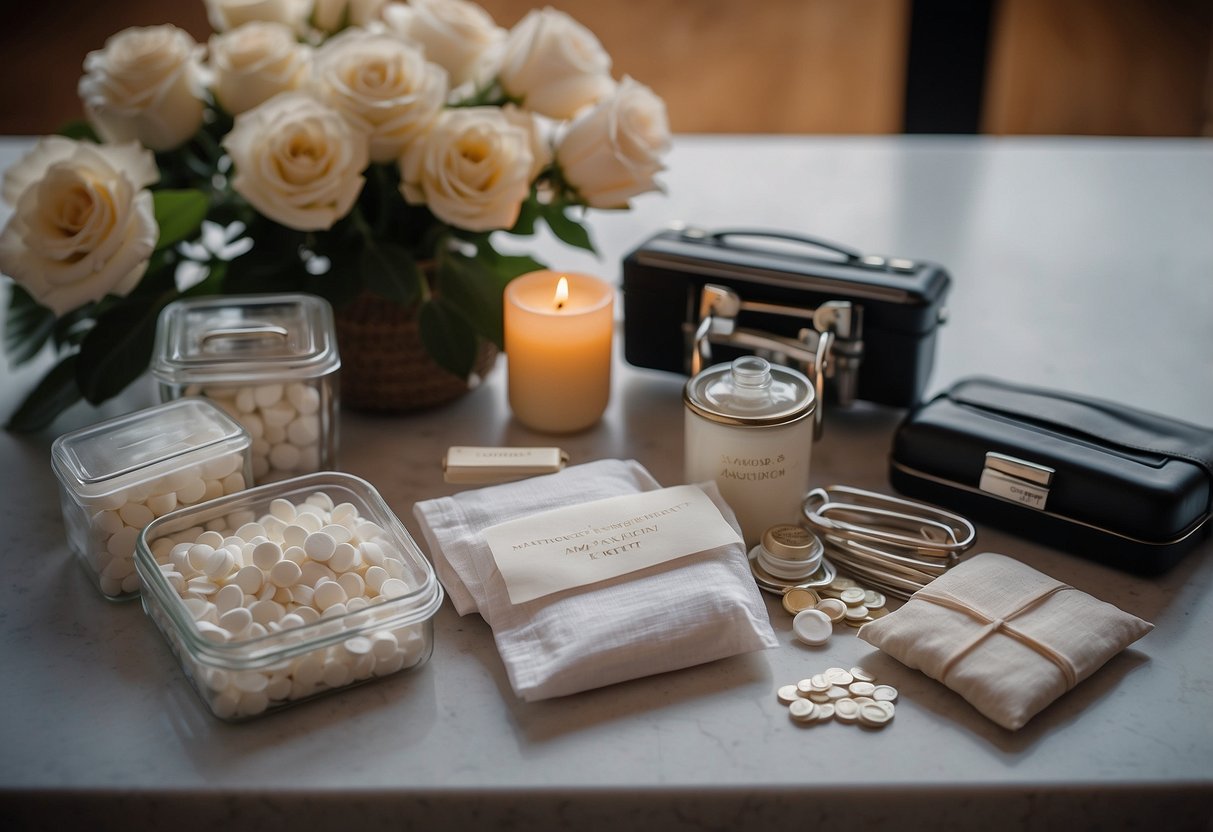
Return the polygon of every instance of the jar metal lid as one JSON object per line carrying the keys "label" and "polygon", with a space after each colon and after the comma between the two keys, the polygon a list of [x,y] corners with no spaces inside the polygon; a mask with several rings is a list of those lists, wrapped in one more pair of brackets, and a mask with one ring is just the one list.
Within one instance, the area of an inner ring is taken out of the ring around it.
{"label": "jar metal lid", "polygon": [[810,561],[819,556],[823,548],[820,539],[813,533],[796,524],[779,524],[769,528],[764,532],[761,542],[764,549],[775,558],[793,562],[803,562]]}
{"label": "jar metal lid", "polygon": [[278,294],[195,298],[176,301],[163,309],[158,320],[151,372],[158,380],[169,383],[212,382],[239,383],[314,378],[340,368],[333,316],[329,303],[318,296],[296,293]]}
{"label": "jar metal lid", "polygon": [[712,422],[744,428],[771,427],[794,423],[812,415],[818,407],[814,387],[806,376],[791,368],[771,364],[764,359],[754,356],[744,356],[729,363],[713,365],[688,380],[684,388],[683,401],[688,410]]}

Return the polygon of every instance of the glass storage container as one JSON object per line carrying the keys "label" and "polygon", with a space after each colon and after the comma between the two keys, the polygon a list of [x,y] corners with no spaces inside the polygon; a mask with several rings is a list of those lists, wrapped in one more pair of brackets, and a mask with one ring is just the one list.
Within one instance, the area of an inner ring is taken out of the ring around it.
{"label": "glass storage container", "polygon": [[137,569],[144,586],[142,606],[164,635],[194,689],[214,715],[228,721],[241,720],[369,680],[422,666],[433,652],[433,618],[444,596],[432,568],[402,524],[369,483],[349,475],[324,471],[270,484],[157,519],[142,532],[137,543]]}
{"label": "glass storage container", "polygon": [[94,577],[103,595],[116,601],[132,598],[141,589],[133,560],[137,534],[152,520],[177,508],[243,490],[251,479],[250,438],[244,429],[209,401],[187,398],[117,417],[59,437],[52,445],[52,467],[59,481],[61,506],[69,546]]}
{"label": "glass storage container", "polygon": [[338,438],[338,380],[340,365],[331,307],[324,299],[304,293],[213,297],[179,300],[165,307],[159,318],[151,368],[163,401],[198,394],[211,399],[244,426],[252,438],[253,478],[259,484],[335,467]]}

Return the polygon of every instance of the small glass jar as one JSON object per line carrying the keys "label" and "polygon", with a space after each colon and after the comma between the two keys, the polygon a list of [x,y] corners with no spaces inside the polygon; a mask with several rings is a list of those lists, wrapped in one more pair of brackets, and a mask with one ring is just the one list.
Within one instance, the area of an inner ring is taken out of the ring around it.
{"label": "small glass jar", "polygon": [[168,305],[159,316],[151,370],[163,401],[195,394],[211,399],[245,427],[252,438],[253,479],[258,484],[335,467],[338,441],[338,380],[340,365],[331,306],[322,298],[304,294],[277,294],[184,299]]}
{"label": "small glass jar", "polygon": [[730,363],[711,366],[689,380],[684,389],[685,421],[685,474],[687,483],[714,480],[739,521],[747,546],[754,546],[768,527],[791,522],[799,516],[801,503],[808,489],[813,435],[813,416],[817,404],[813,386],[804,375],[787,367],[775,366],[757,356],[744,356]]}
{"label": "small glass jar", "polygon": [[60,436],[52,445],[52,467],[59,481],[61,506],[69,546],[94,577],[102,594],[113,601],[133,598],[141,588],[134,561],[136,538],[141,529],[156,518],[177,508],[243,490],[251,480],[250,438],[244,429],[210,402],[189,398],[124,415]]}
{"label": "small glass jar", "polygon": [[432,568],[402,524],[369,483],[344,473],[322,472],[266,485],[160,518],[144,529],[137,542],[136,565],[143,584],[143,608],[164,636],[197,694],[216,717],[230,721],[242,720],[373,679],[422,666],[433,652],[433,618],[444,596]]}

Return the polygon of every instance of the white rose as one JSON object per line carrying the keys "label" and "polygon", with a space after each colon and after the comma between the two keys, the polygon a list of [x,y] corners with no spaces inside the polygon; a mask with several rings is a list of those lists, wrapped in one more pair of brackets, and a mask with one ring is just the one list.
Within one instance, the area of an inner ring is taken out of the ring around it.
{"label": "white rose", "polygon": [[236,167],[232,187],[266,217],[297,230],[326,230],[348,213],[365,182],[362,174],[368,163],[366,139],[336,111],[302,92],[285,92],[236,117],[234,127],[222,142]]}
{"label": "white rose", "polygon": [[158,237],[151,193],[145,189],[160,177],[152,153],[133,142],[119,145],[99,145],[53,136],[41,139],[34,149],[4,173],[3,198],[15,211],[0,235],[0,269],[26,288],[37,301],[60,316],[108,294],[126,296],[142,278]]}
{"label": "white rose", "polygon": [[614,84],[610,76],[611,59],[593,33],[564,13],[550,8],[529,12],[508,35],[499,78],[505,93],[521,100],[524,106],[541,114],[558,119],[570,118],[583,107],[596,101],[613,89]]}
{"label": "white rose", "polygon": [[511,104],[506,104],[502,109],[503,115],[512,123],[521,127],[527,131],[529,144],[533,159],[532,166],[528,178],[532,181],[537,178],[540,172],[553,161],[553,153],[550,141],[545,134],[539,119],[532,113]]}
{"label": "white rose", "polygon": [[201,72],[201,48],[185,31],[170,25],[129,28],[109,37],[103,50],[88,53],[84,62],[85,75],[79,81],[78,90],[89,118],[103,138],[113,143],[136,140],[155,150],[173,149],[188,140],[201,126],[203,115]]}
{"label": "white rose", "polygon": [[531,149],[531,138],[526,128],[513,123],[498,107],[469,107],[445,111],[427,136],[408,149],[401,160],[402,181],[401,191],[409,203],[427,205],[437,218],[462,229],[480,231],[511,228],[516,221],[522,204],[529,194],[534,160]]}
{"label": "white rose", "polygon": [[597,208],[626,207],[633,196],[644,192],[661,189],[653,177],[664,168],[661,158],[669,149],[670,138],[665,104],[647,87],[625,76],[616,92],[576,119],[556,147],[556,159],[564,178],[590,206]]}
{"label": "white rose", "polygon": [[323,32],[330,33],[336,32],[345,25],[365,26],[371,22],[380,20],[383,9],[388,4],[388,0],[315,0],[312,12],[311,21],[314,26]]}
{"label": "white rose", "polygon": [[312,0],[205,0],[209,23],[218,32],[224,32],[249,22],[260,21],[276,22],[289,26],[293,31],[301,32],[308,16],[311,12]]}
{"label": "white rose", "polygon": [[422,52],[385,33],[374,33],[359,29],[351,29],[334,37],[315,51],[310,87],[317,97],[338,110],[357,128],[369,136],[371,161],[386,162],[396,160],[411,141],[429,129],[443,107],[447,91],[446,73],[442,68],[425,60]]}
{"label": "white rose", "polygon": [[233,115],[249,110],[281,92],[297,89],[306,79],[310,65],[310,48],[298,42],[291,29],[283,24],[270,22],[251,22],[240,26],[224,34],[212,36],[209,42],[210,64],[213,79],[212,91],[218,104]]}
{"label": "white rose", "polygon": [[483,8],[467,0],[411,0],[407,3],[389,3],[381,15],[393,33],[404,39],[421,45],[427,59],[443,67],[451,77],[451,86],[458,86],[472,79],[474,70],[486,52],[504,41],[506,31],[498,26]]}

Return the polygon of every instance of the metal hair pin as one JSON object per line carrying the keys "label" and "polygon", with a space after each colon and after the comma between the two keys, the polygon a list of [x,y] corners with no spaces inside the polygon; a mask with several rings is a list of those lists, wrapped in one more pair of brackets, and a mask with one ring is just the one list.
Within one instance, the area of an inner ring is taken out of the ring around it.
{"label": "metal hair pin", "polygon": [[892,595],[906,598],[952,566],[973,543],[976,535],[973,525],[962,516],[925,504],[851,487],[835,485],[811,490],[803,502],[803,512],[809,526],[821,539],[829,556],[837,565]]}

